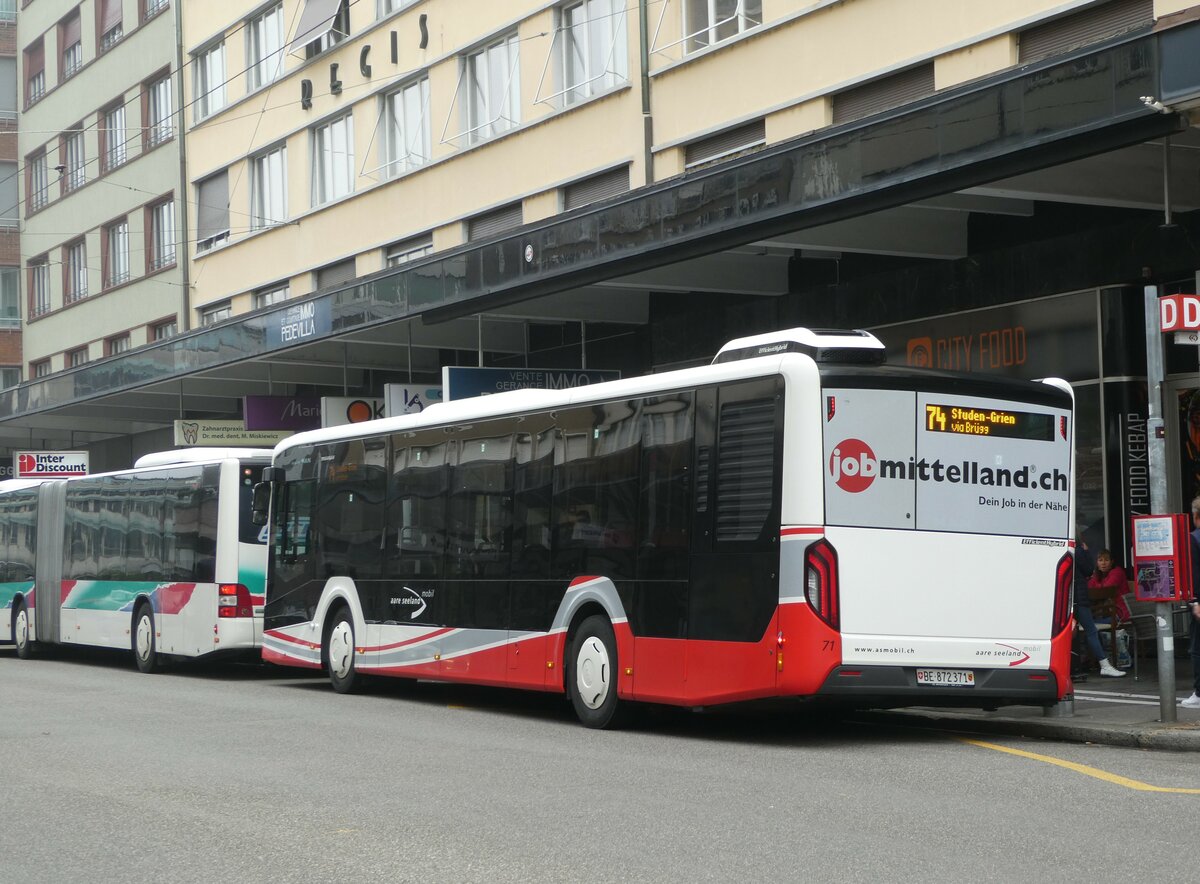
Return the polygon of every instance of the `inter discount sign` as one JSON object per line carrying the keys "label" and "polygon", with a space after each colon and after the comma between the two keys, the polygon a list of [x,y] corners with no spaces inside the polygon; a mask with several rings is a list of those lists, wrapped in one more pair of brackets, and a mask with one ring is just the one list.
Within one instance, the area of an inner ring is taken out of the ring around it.
{"label": "inter discount sign", "polygon": [[1160,299],[1160,323],[1161,331],[1166,332],[1193,331],[1200,330],[1200,295],[1190,294],[1177,294],[1164,297]]}
{"label": "inter discount sign", "polygon": [[50,478],[62,478],[87,475],[89,471],[89,454],[84,451],[25,451],[14,454],[15,478],[45,479]]}

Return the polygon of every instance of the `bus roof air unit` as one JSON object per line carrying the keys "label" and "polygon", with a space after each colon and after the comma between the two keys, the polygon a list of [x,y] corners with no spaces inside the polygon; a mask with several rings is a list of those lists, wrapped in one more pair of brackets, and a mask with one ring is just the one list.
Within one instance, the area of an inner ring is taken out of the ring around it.
{"label": "bus roof air unit", "polygon": [[820,363],[880,365],[886,361],[886,348],[872,333],[862,330],[792,328],[755,336],[736,339],[724,345],[712,362],[716,364],[792,352],[804,353]]}

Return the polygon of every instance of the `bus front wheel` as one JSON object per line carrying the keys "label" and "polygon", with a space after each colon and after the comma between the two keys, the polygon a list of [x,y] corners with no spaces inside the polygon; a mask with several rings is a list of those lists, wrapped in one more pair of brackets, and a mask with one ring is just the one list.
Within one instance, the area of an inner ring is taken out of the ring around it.
{"label": "bus front wheel", "polygon": [[617,697],[617,681],[618,663],[615,636],[611,623],[603,615],[592,615],[585,619],[574,634],[568,656],[570,667],[567,680],[568,691],[576,715],[585,726],[595,728],[616,728],[628,722],[631,704]]}
{"label": "bus front wheel", "polygon": [[12,628],[12,637],[18,659],[29,659],[33,656],[34,644],[30,639],[29,613],[25,603],[22,599],[13,615]]}
{"label": "bus front wheel", "polygon": [[335,615],[325,643],[329,675],[333,688],[340,693],[350,693],[355,689],[357,678],[354,656],[355,646],[354,626],[348,609],[342,607]]}
{"label": "bus front wheel", "polygon": [[132,639],[132,649],[137,667],[141,672],[149,674],[155,672],[159,667],[159,663],[156,644],[155,627],[153,612],[149,604],[143,602],[139,607],[135,615]]}

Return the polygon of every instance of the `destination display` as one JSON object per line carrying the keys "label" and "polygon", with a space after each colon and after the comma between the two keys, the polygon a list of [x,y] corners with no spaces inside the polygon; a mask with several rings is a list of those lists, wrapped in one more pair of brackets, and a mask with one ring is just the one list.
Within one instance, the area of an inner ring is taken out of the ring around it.
{"label": "destination display", "polygon": [[1051,414],[1003,410],[983,406],[936,404],[925,404],[925,426],[928,431],[952,433],[972,436],[1014,438],[1035,441],[1052,441],[1054,437],[1054,418]]}

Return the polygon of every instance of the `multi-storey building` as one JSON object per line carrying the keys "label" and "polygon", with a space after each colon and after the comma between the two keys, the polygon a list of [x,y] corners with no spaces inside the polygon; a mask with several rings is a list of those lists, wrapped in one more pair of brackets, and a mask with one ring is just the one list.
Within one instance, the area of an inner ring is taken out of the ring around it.
{"label": "multi-storey building", "polygon": [[19,150],[22,166],[19,213],[23,224],[21,259],[24,269],[24,354],[28,378],[35,379],[92,362],[174,334],[186,318],[186,274],[180,243],[186,218],[180,198],[181,146],[177,123],[178,93],[176,4],[166,0],[39,0],[25,4],[19,15],[21,118]]}
{"label": "multi-storey building", "polygon": [[[77,327],[49,325],[60,314],[57,272],[46,287],[52,312],[29,323],[26,361],[50,357],[52,374],[0,396],[0,439],[90,446],[96,467],[124,465],[179,417],[242,417],[244,393],[379,395],[387,381],[435,382],[445,363],[619,369],[629,374],[706,361],[727,338],[792,325],[871,327],[900,361],[1026,376],[1061,375],[1073,383],[1079,405],[1079,519],[1117,546],[1130,513],[1146,510],[1144,284],[1169,292],[1191,287],[1200,262],[1200,141],[1191,125],[1200,100],[1200,6],[1188,0],[1009,0],[1003,3],[871,0],[227,0],[179,5],[181,56],[175,67],[139,51],[137,76],[98,82],[150,84],[158,71],[175,76],[186,151],[185,183],[143,184],[143,208],[173,190],[176,197],[178,275],[191,295],[187,307],[147,284],[132,304]],[[1195,351],[1169,350],[1166,395],[1174,505],[1191,496],[1200,465],[1191,434]],[[76,162],[63,135],[111,98],[36,123],[21,145],[27,190],[42,148],[68,174]],[[68,5],[38,0],[24,11],[46,17],[21,30],[27,70],[55,68]],[[139,327],[133,352],[71,368],[67,356],[86,326],[91,343],[122,332]],[[79,215],[89,251],[114,215],[148,219],[128,206],[114,206],[97,221]],[[45,222],[61,265],[77,225]],[[176,316],[178,335],[154,343],[154,323]],[[92,23],[104,19],[87,0],[83,17],[85,64]],[[25,245],[26,259],[51,258],[46,248]],[[67,187],[47,170],[41,190]],[[26,220],[30,234],[56,202]]]}
{"label": "multi-storey building", "polygon": [[[17,61],[16,0],[0,0],[0,390],[16,386],[22,378],[21,315],[19,307],[20,289],[19,198],[19,156],[16,133],[18,114],[18,65]],[[4,465],[0,464],[0,476]]]}

